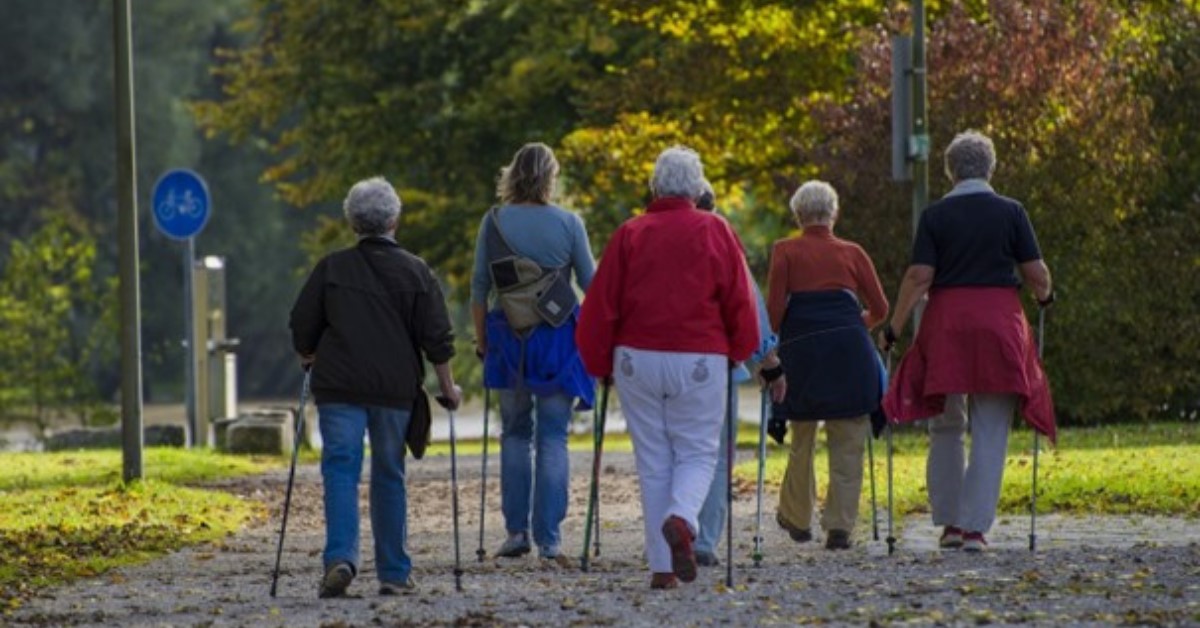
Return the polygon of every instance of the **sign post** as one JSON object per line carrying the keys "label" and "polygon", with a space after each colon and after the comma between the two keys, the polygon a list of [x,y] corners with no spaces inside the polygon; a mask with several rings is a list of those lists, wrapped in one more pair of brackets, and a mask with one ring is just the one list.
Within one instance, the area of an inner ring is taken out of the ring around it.
{"label": "sign post", "polygon": [[155,185],[152,198],[153,214],[156,227],[167,237],[185,241],[183,256],[184,325],[186,336],[185,361],[185,399],[189,445],[194,447],[198,443],[196,402],[197,388],[196,355],[193,306],[192,268],[195,258],[194,236],[204,228],[210,215],[210,197],[206,182],[195,172],[185,169],[174,169],[161,176]]}

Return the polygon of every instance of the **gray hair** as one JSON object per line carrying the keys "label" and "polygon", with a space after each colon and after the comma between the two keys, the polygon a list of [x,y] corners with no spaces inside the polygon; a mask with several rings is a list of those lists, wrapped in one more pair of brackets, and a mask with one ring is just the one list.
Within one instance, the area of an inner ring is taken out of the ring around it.
{"label": "gray hair", "polygon": [[810,180],[801,185],[791,197],[789,204],[791,210],[801,225],[808,224],[830,223],[836,220],[839,212],[837,191],[828,182],[817,180]]}
{"label": "gray hair", "polygon": [[657,158],[650,182],[651,193],[656,197],[680,196],[690,199],[697,199],[704,191],[705,178],[700,157],[693,149],[681,146],[673,146],[663,151]]}
{"label": "gray hair", "polygon": [[704,179],[703,186],[703,191],[694,201],[697,208],[706,211],[715,211],[715,193],[710,182]]}
{"label": "gray hair", "polygon": [[349,191],[343,205],[344,212],[354,232],[361,236],[375,236],[388,234],[395,227],[395,223],[401,211],[401,199],[391,184],[382,177],[377,176],[357,182]]}
{"label": "gray hair", "polygon": [[990,179],[996,165],[996,159],[994,145],[991,139],[973,129],[957,134],[945,151],[944,157],[946,174],[955,183],[968,179]]}

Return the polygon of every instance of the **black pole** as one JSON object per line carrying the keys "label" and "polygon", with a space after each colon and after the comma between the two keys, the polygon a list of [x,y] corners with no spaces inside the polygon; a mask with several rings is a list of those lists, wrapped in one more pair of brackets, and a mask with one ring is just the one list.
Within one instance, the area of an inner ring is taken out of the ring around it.
{"label": "black pole", "polygon": [[140,323],[139,261],[136,186],[136,172],[133,65],[130,0],[113,0],[113,18],[117,163],[119,278],[121,381],[123,479],[126,483],[143,478],[142,383]]}

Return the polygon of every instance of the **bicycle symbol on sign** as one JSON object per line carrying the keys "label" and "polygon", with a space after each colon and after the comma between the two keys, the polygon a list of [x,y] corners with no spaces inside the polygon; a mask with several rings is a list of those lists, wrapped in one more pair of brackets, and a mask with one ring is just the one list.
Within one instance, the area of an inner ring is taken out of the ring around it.
{"label": "bicycle symbol on sign", "polygon": [[173,188],[168,193],[166,197],[155,209],[156,214],[161,222],[170,222],[177,216],[193,218],[203,214],[202,200],[194,195],[190,189],[184,190],[182,194],[177,196]]}

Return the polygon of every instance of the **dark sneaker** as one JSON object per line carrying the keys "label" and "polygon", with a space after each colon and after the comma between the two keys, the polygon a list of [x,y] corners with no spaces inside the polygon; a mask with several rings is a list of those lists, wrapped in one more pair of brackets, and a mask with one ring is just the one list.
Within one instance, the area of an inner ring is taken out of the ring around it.
{"label": "dark sneaker", "polygon": [[828,531],[825,546],[827,550],[845,550],[851,548],[850,532],[843,530],[832,529]]}
{"label": "dark sneaker", "polygon": [[982,532],[965,532],[962,537],[962,548],[964,552],[979,553],[986,551],[987,543]]}
{"label": "dark sneaker", "polygon": [[798,543],[803,543],[812,541],[813,537],[811,530],[798,528],[792,525],[784,519],[778,512],[776,516],[776,521],[779,526],[787,532],[792,540]]}
{"label": "dark sneaker", "polygon": [[697,575],[697,567],[692,545],[693,535],[687,523],[680,517],[672,515],[663,523],[662,532],[667,543],[670,547],[673,573],[683,582],[693,582]]}
{"label": "dark sneaker", "polygon": [[706,551],[699,550],[695,552],[695,561],[699,566],[710,567],[714,567],[720,564],[718,557],[714,553]]}
{"label": "dark sneaker", "polygon": [[527,533],[523,532],[511,533],[508,538],[497,551],[496,555],[500,557],[511,558],[519,557],[527,554],[531,552],[531,545],[529,541]]}
{"label": "dark sneaker", "polygon": [[678,588],[678,581],[674,573],[659,573],[657,572],[652,574],[651,583],[650,585],[651,589],[657,589],[661,590],[670,589]]}
{"label": "dark sneaker", "polygon": [[321,582],[319,590],[319,598],[335,598],[344,596],[347,589],[354,577],[354,570],[348,562],[336,562],[329,566],[326,570]]}
{"label": "dark sneaker", "polygon": [[964,542],[963,530],[954,526],[945,526],[938,543],[939,547],[943,549],[957,549],[963,546]]}
{"label": "dark sneaker", "polygon": [[411,593],[416,590],[417,586],[411,575],[402,581],[383,581],[380,583],[379,594],[385,596],[397,595]]}

